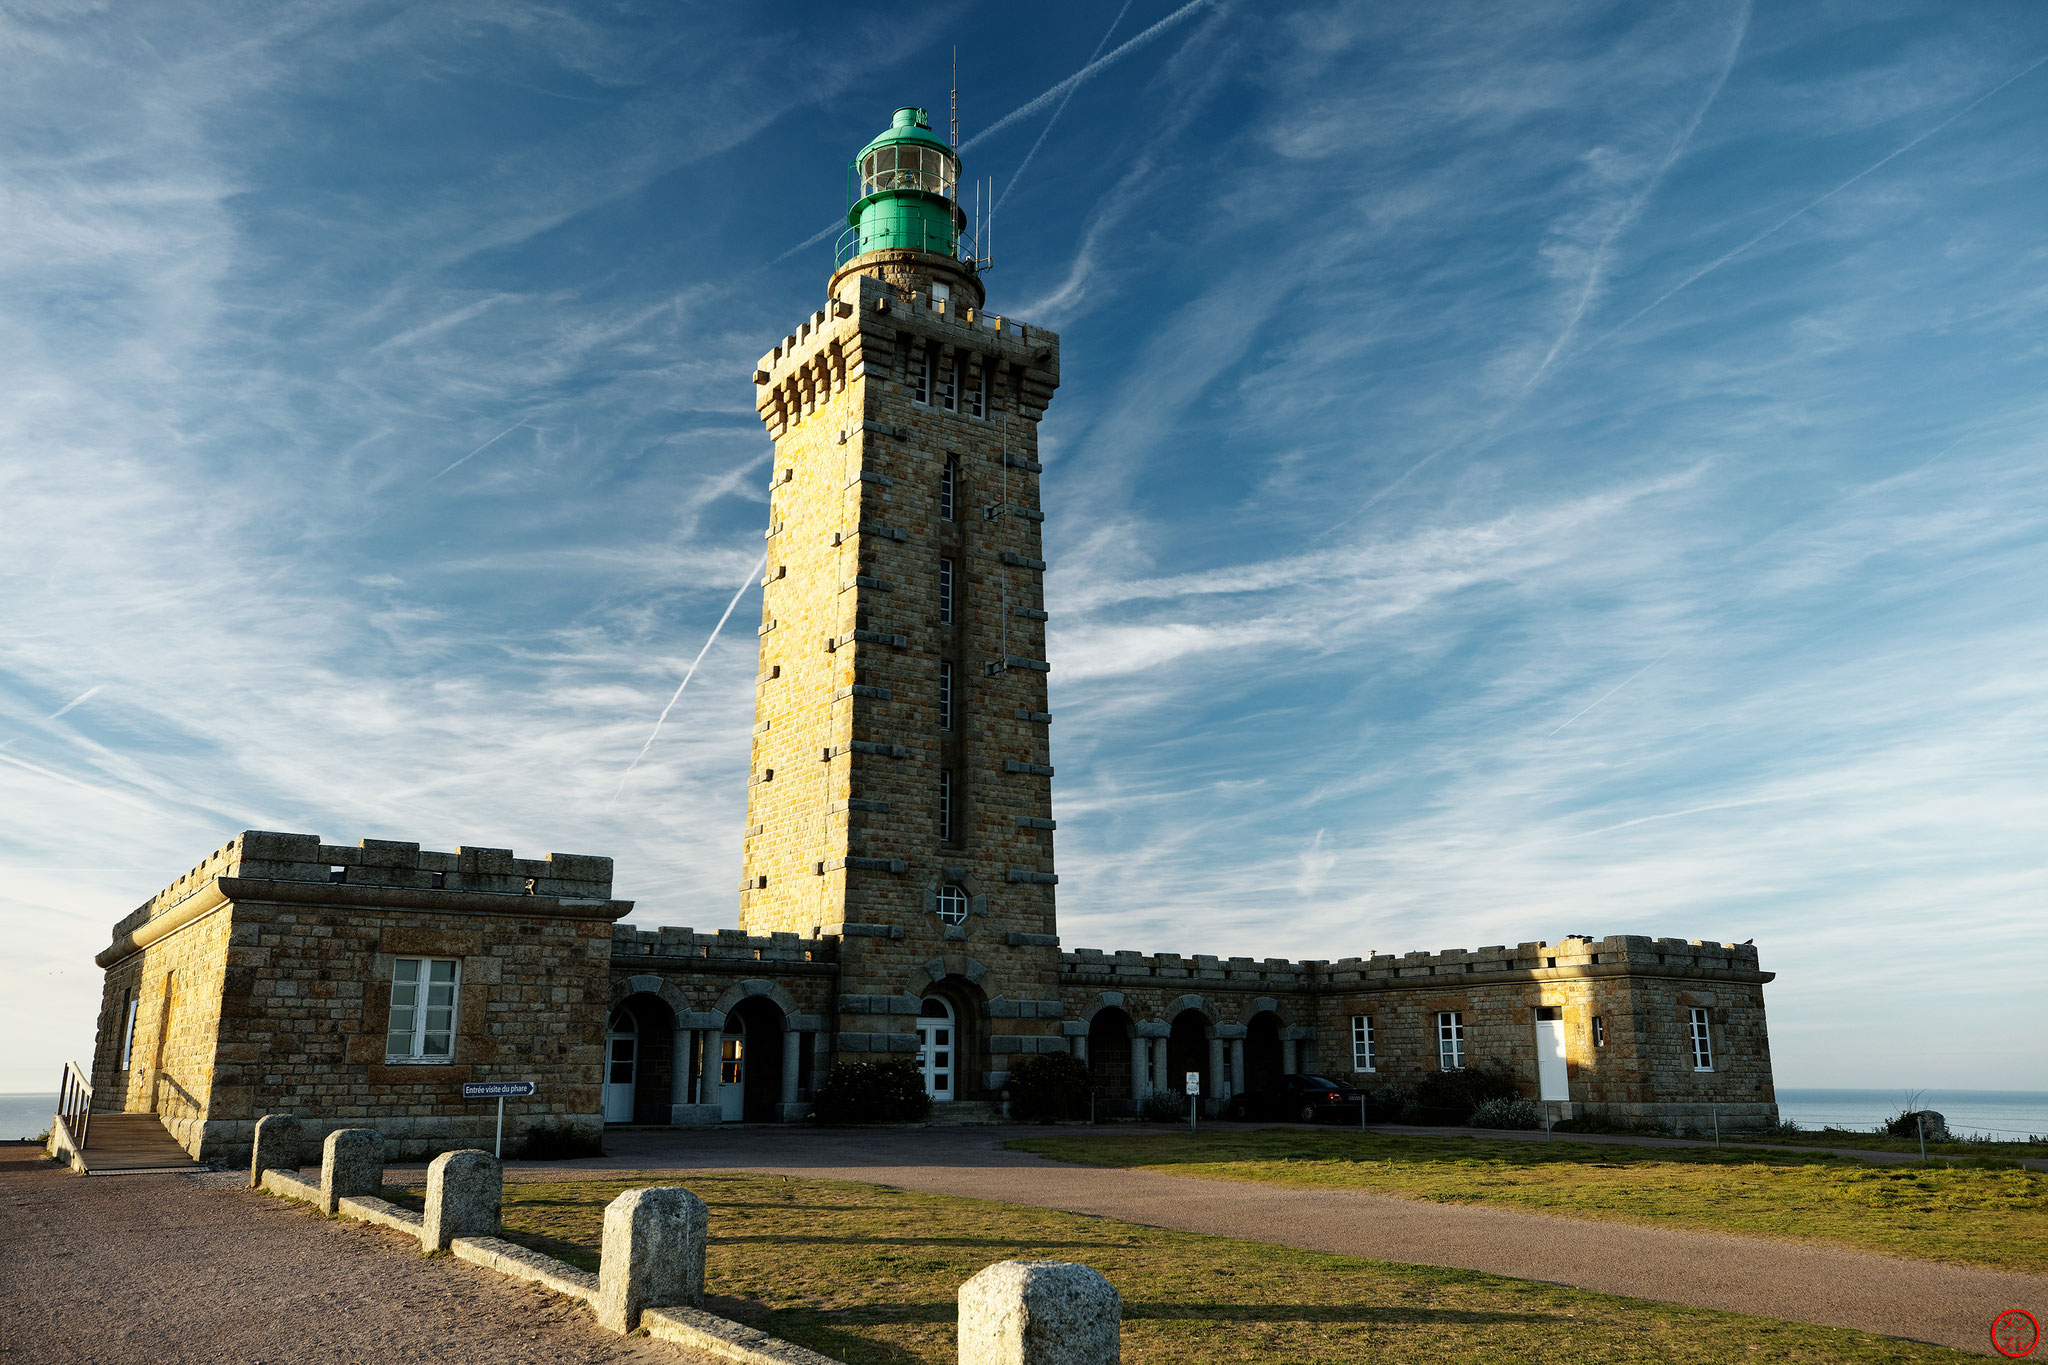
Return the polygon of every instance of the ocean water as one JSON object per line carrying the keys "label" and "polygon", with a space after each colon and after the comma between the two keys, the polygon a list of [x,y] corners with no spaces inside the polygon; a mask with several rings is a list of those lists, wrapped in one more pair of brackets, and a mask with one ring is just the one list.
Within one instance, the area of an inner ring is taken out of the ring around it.
{"label": "ocean water", "polygon": [[2048,1135],[2048,1092],[2028,1091],[1861,1089],[1779,1088],[1776,1093],[1781,1117],[1813,1129],[1829,1126],[1870,1130],[1909,1107],[1940,1111],[1952,1132],[1978,1134],[2005,1141],[2021,1141],[2030,1135]]}
{"label": "ocean water", "polygon": [[0,1093],[0,1141],[37,1137],[50,1127],[57,1100],[55,1092],[45,1093]]}

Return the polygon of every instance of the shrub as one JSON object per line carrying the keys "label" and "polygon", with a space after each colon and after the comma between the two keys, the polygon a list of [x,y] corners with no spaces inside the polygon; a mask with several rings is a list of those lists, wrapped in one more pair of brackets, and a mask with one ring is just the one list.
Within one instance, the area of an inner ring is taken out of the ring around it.
{"label": "shrub", "polygon": [[1367,1097],[1369,1114],[1374,1120],[1385,1121],[1397,1119],[1412,1100],[1412,1094],[1408,1088],[1398,1083],[1389,1083],[1370,1090]]}
{"label": "shrub", "polygon": [[520,1159],[534,1161],[549,1161],[604,1156],[601,1139],[579,1131],[572,1125],[563,1121],[546,1121],[529,1127],[518,1146],[517,1154]]}
{"label": "shrub", "polygon": [[1543,1127],[1543,1115],[1535,1102],[1522,1098],[1494,1098],[1483,1101],[1474,1108],[1469,1119],[1470,1126],[1477,1128],[1527,1130]]}
{"label": "shrub", "polygon": [[1187,1114],[1187,1097],[1169,1091],[1155,1090],[1147,1094],[1140,1107],[1141,1117],[1147,1121],[1167,1123],[1186,1120]]}
{"label": "shrub", "polygon": [[1416,1104],[1427,1108],[1457,1111],[1459,1123],[1478,1105],[1488,1100],[1520,1097],[1521,1088],[1513,1074],[1501,1067],[1479,1062],[1458,1071],[1442,1071],[1427,1074],[1416,1087],[1414,1098]]}
{"label": "shrub", "polygon": [[1046,1053],[1023,1057],[1011,1068],[1007,1085],[1010,1101],[1010,1115],[1015,1121],[1051,1123],[1062,1120],[1086,1119],[1089,1112],[1089,1069],[1084,1061],[1068,1053]]}
{"label": "shrub", "polygon": [[929,1117],[932,1101],[924,1088],[922,1074],[916,1063],[908,1058],[894,1058],[880,1063],[841,1062],[834,1066],[815,1091],[815,1116],[821,1123],[920,1122]]}

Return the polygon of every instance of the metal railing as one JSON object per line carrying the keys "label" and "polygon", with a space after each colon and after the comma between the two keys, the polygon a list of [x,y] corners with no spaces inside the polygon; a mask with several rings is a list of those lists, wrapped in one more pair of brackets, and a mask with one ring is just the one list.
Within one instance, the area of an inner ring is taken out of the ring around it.
{"label": "metal railing", "polygon": [[74,1150],[82,1152],[86,1147],[92,1108],[92,1086],[75,1062],[66,1062],[60,1082],[59,1099],[55,1118]]}

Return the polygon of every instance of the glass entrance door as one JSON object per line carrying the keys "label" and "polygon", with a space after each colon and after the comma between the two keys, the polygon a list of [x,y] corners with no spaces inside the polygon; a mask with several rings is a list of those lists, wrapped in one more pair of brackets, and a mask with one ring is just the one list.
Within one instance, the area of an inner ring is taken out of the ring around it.
{"label": "glass entrance door", "polygon": [[736,1122],[744,1119],[745,1037],[743,1025],[735,1021],[728,1024],[728,1031],[722,1035],[719,1078],[720,1084],[719,1092],[722,1120]]}
{"label": "glass entrance door", "polygon": [[924,999],[917,1024],[920,1064],[927,1093],[938,1103],[954,1099],[955,1024],[950,1006],[941,998]]}
{"label": "glass entrance door", "polygon": [[606,1123],[630,1123],[634,1118],[637,1063],[637,1029],[632,1015],[623,1008],[613,1013],[608,1026],[606,1052],[606,1067],[603,1090],[603,1116]]}

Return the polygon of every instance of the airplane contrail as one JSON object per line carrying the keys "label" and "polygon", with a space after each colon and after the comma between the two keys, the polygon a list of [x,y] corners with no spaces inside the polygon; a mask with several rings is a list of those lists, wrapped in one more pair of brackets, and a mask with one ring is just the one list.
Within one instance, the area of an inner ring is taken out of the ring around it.
{"label": "airplane contrail", "polygon": [[747,576],[737,590],[698,654],[689,666],[677,688],[660,714],[650,735],[621,777],[605,809],[609,810],[622,790],[625,782],[651,748],[670,712],[681,696],[697,667],[719,635],[741,598],[753,584],[755,576],[765,568],[767,554],[765,550],[761,561]]}
{"label": "airplane contrail", "polygon": [[[992,225],[997,210],[1005,203],[1021,177],[1045,142],[1051,130],[1057,123],[1078,87],[1076,84],[1064,95],[1029,150],[1013,172],[1002,193],[991,207],[989,213],[989,234],[992,238]],[[1091,64],[1096,60],[1127,13],[1133,0],[1125,0],[1124,4],[1091,53],[1089,60]]]}
{"label": "airplane contrail", "polygon": [[[1081,84],[1174,26],[1196,10],[1216,4],[1221,0],[1191,0],[1183,6],[1138,34],[1106,55],[1093,58],[1077,71],[982,130],[962,144],[960,151],[965,153],[981,142],[1040,109],[1053,100],[1067,96]],[[823,241],[846,227],[844,220],[838,220],[777,256],[770,264],[776,264]]]}
{"label": "airplane contrail", "polygon": [[1593,702],[1549,733],[1546,738],[1552,737],[1598,706],[1661,661],[1678,647],[1674,644]]}
{"label": "airplane contrail", "polygon": [[427,482],[432,483],[513,432],[530,424],[523,419],[489,439],[430,478]]}
{"label": "airplane contrail", "polygon": [[46,720],[53,720],[60,717],[89,699],[103,689],[103,685],[95,685],[69,702],[46,718]]}

